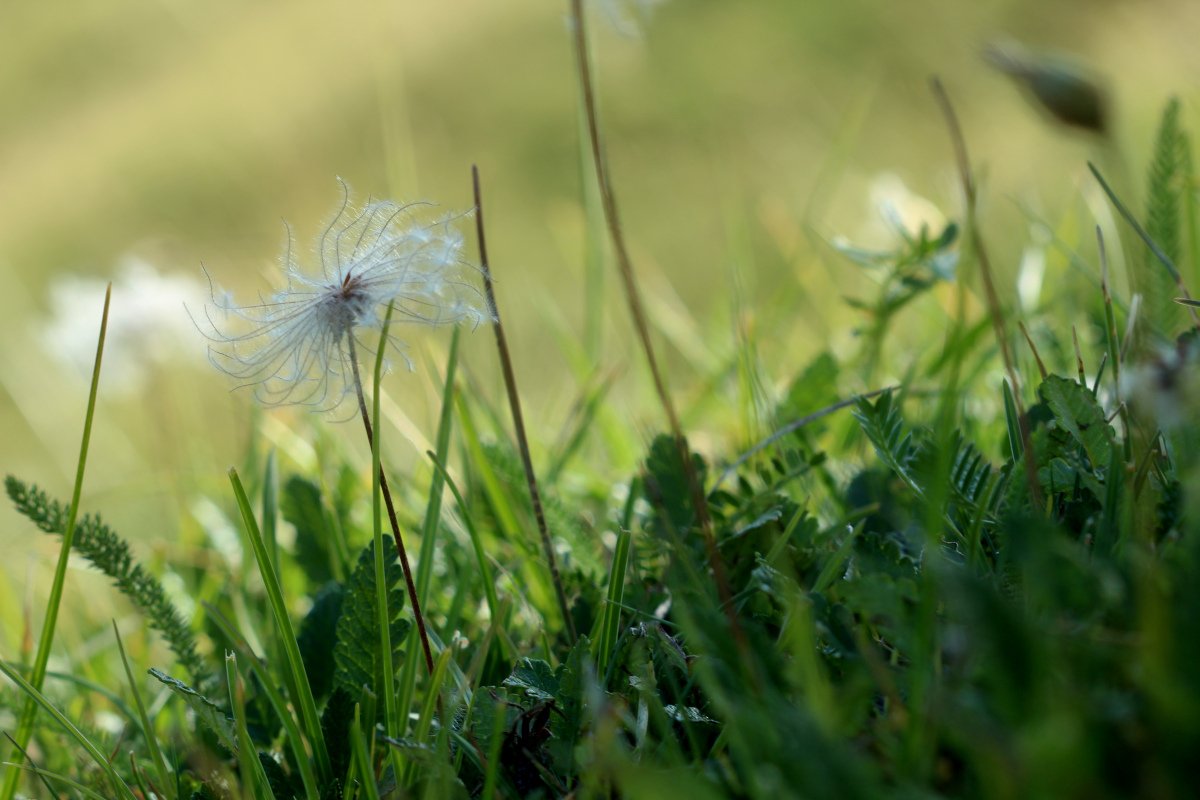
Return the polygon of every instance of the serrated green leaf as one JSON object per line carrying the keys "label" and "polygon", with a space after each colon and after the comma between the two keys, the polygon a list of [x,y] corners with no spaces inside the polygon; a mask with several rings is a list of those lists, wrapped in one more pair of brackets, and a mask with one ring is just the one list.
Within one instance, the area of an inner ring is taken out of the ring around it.
{"label": "serrated green leaf", "polygon": [[[341,616],[337,625],[337,640],[334,649],[336,668],[334,682],[336,687],[344,689],[355,700],[363,697],[363,688],[367,687],[377,697],[382,697],[385,681],[382,671],[383,658],[380,649],[380,631],[377,622],[377,607],[374,566],[374,546],[372,542],[361,552],[356,567],[345,588]],[[402,661],[400,649],[406,638],[410,623],[400,616],[406,595],[401,584],[403,572],[396,556],[392,537],[385,535],[383,541],[389,610],[392,615],[390,640],[393,648],[393,667],[398,669]]]}
{"label": "serrated green leaf", "polygon": [[236,756],[238,751],[234,721],[218,705],[183,682],[155,668],[149,668],[148,673],[158,680],[182,698],[198,719],[214,732],[222,745]]}
{"label": "serrated green leaf", "polygon": [[522,658],[518,663],[509,677],[503,681],[503,685],[507,687],[522,690],[525,696],[540,701],[554,700],[559,689],[559,681],[550,665],[545,661],[526,658]]}
{"label": "serrated green leaf", "polygon": [[1093,470],[1108,466],[1115,435],[1096,399],[1086,387],[1072,380],[1051,374],[1039,387],[1039,392],[1051,410],[1058,425],[1070,434],[1072,438],[1084,451]]}
{"label": "serrated green leaf", "polygon": [[[649,525],[657,532],[665,534],[671,532],[682,534],[693,525],[695,517],[689,482],[680,455],[680,449],[671,435],[660,434],[653,440],[644,464],[643,479],[647,494],[660,511]],[[706,465],[701,456],[692,453],[692,459],[697,481],[702,487],[705,483]],[[670,526],[670,530],[664,530],[664,526]]]}

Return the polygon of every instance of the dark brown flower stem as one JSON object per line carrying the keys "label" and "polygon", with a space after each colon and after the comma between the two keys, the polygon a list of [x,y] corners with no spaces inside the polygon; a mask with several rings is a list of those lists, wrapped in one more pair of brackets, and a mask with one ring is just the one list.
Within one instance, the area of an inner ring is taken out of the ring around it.
{"label": "dark brown flower stem", "polygon": [[[384,469],[381,463],[379,470],[380,488],[386,508],[414,617],[422,646],[425,661],[428,671],[432,674],[434,666],[427,630],[417,594],[412,571],[402,539],[397,516]],[[359,408],[369,445],[374,448],[374,431],[363,391],[354,338],[350,333],[348,337],[350,361]]]}
{"label": "dark brown flower stem", "polygon": [[931,81],[931,89],[944,117],[953,147],[964,194],[966,222],[965,228],[971,247],[979,264],[986,302],[1006,372],[1012,387],[1013,400],[1017,411],[1019,433],[1024,453],[1024,465],[1032,507],[1042,509],[1042,498],[1032,442],[1029,419],[1022,402],[1019,376],[1012,353],[988,253],[977,221],[977,192],[964,135],[950,98],[940,80],[935,76]]}
{"label": "dark brown flower stem", "polygon": [[740,648],[746,650],[747,642],[735,610],[727,569],[718,549],[714,528],[704,492],[691,457],[690,449],[672,399],[667,389],[652,343],[647,320],[622,228],[601,141],[594,82],[591,70],[582,0],[571,0],[571,16],[578,69],[588,130],[590,149],[605,218],[628,305],[636,333],[647,361],[657,395],[666,415],[671,432],[677,447],[697,520],[703,536],[710,568],[734,638]]}
{"label": "dark brown flower stem", "polygon": [[512,362],[494,293],[494,288],[486,246],[479,174],[477,167],[472,166],[472,176],[481,270],[483,274],[488,308],[493,320],[493,326],[519,450],[530,494],[535,517],[564,624],[572,645],[577,639],[577,634],[557,564],[552,541],[545,517],[539,489],[531,458]]}

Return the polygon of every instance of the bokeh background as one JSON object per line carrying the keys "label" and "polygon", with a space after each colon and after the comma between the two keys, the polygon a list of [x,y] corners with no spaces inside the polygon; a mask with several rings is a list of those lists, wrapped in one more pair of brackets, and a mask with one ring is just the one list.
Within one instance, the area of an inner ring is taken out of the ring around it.
{"label": "bokeh background", "polygon": [[[204,343],[183,310],[202,307],[208,292],[201,267],[240,297],[272,288],[286,218],[302,244],[311,241],[338,199],[337,175],[360,193],[467,208],[471,163],[483,171],[491,254],[536,448],[557,437],[582,386],[598,368],[613,381],[611,404],[649,435],[661,425],[610,266],[589,236],[577,86],[563,1],[367,0],[272,2],[104,0],[0,4],[0,468],[69,497],[104,286],[114,280],[112,327],[83,502],[147,548],[167,547],[202,496],[226,497],[225,468],[244,459],[253,410],[205,360]],[[875,205],[888,192],[924,215],[956,216],[959,202],[947,138],[926,82],[936,72],[954,96],[985,186],[984,211],[1007,292],[1036,235],[1030,213],[1055,225],[1088,207],[1084,162],[1099,158],[1121,175],[1140,175],[1158,114],[1169,95],[1180,95],[1190,121],[1200,67],[1200,5],[1184,0],[973,0],[800,2],[796,0],[594,0],[590,8],[607,146],[627,229],[675,386],[702,447],[743,442],[761,430],[721,410],[738,383],[707,380],[747,336],[776,390],[819,350],[852,351],[856,314],[842,298],[868,292],[872,281],[824,244],[837,234],[869,245],[884,234]],[[1106,76],[1114,103],[1113,129],[1107,141],[1054,129],[979,57],[984,44],[1004,37],[1071,54]],[[421,470],[422,437],[431,437],[446,333],[406,330],[418,369],[389,376],[388,458],[400,471]],[[0,621],[14,644],[20,607],[43,595],[57,546],[4,506],[0,513]],[[263,437],[295,464],[311,458],[312,414],[283,409],[262,415]],[[473,390],[500,396],[490,333],[465,337],[464,363]],[[600,470],[629,470],[634,454],[596,449]],[[903,333],[927,348],[929,315],[916,314]],[[356,428],[344,425],[327,435],[362,453]],[[907,340],[900,338],[891,373],[902,374]]]}

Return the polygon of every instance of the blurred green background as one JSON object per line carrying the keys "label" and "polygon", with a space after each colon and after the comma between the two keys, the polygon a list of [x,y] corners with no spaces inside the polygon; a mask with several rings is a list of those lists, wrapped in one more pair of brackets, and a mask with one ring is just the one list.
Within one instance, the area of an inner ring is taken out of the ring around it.
{"label": "blurred green background", "polygon": [[[225,498],[224,467],[243,458],[251,425],[249,402],[204,362],[204,343],[183,312],[207,296],[200,265],[241,298],[272,287],[286,218],[305,247],[337,200],[336,175],[364,194],[468,207],[472,162],[483,172],[491,255],[535,444],[554,440],[592,367],[616,375],[611,402],[648,435],[661,426],[613,274],[605,262],[600,338],[587,345],[587,216],[583,199],[577,92],[564,3],[526,0],[271,2],[96,1],[0,4],[0,468],[69,497],[104,281],[116,281],[109,348],[83,502],[128,535],[168,547],[201,493]],[[819,351],[852,352],[855,317],[842,296],[869,294],[870,281],[820,244],[837,233],[867,243],[880,227],[870,194],[887,172],[952,218],[959,208],[953,161],[926,79],[938,73],[955,99],[985,186],[984,224],[997,230],[1028,230],[1020,204],[1054,224],[1078,206],[1087,158],[1105,158],[1139,176],[1158,113],[1169,94],[1182,95],[1188,116],[1200,67],[1200,5],[1189,2],[930,1],[669,0],[653,6],[596,0],[591,15],[607,145],[625,223],[676,388],[703,449],[722,436],[732,446],[759,432],[723,409],[737,381],[704,384],[749,336],[773,392]],[[1112,142],[1065,134],[1046,124],[978,55],[987,42],[1004,37],[1073,54],[1108,76],[1115,104]],[[418,370],[392,375],[388,458],[399,470],[420,469],[421,436],[431,436],[446,332],[408,331]],[[0,512],[0,621],[15,644],[20,604],[42,595],[57,546],[3,506]],[[287,457],[304,461],[312,415],[284,409],[267,414],[263,432]],[[465,365],[476,389],[500,397],[490,333],[466,336]],[[1008,296],[1026,241],[994,241]],[[937,316],[915,314],[905,334],[925,348]],[[596,450],[596,471],[629,469],[633,454]],[[361,453],[356,430],[344,425],[331,435]],[[904,372],[903,339],[883,380]]]}

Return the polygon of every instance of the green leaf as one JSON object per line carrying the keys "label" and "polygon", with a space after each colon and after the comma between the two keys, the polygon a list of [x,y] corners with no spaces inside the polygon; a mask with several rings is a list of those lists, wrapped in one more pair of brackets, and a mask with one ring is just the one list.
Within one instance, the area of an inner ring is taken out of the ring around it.
{"label": "green leaf", "polygon": [[222,745],[236,756],[238,750],[233,718],[227,716],[218,705],[183,682],[170,676],[156,668],[149,668],[148,673],[158,680],[182,698],[198,719],[214,732]]}
{"label": "green leaf", "polygon": [[[344,689],[354,700],[361,700],[365,686],[377,697],[381,697],[385,685],[382,670],[383,659],[380,650],[380,633],[377,616],[374,564],[374,546],[372,542],[361,552],[356,567],[345,588],[341,617],[338,622],[334,656],[336,667],[334,682],[336,687]],[[392,615],[390,639],[393,651],[393,664],[397,669],[401,662],[400,649],[406,638],[410,623],[400,616],[406,597],[401,583],[403,575],[392,538],[386,535],[382,539],[386,560],[385,564],[389,611]]]}
{"label": "green leaf", "polygon": [[511,675],[502,682],[504,686],[522,690],[525,696],[540,701],[554,700],[559,690],[559,681],[550,665],[546,661],[524,658],[518,662]]}
{"label": "green leaf", "polygon": [[327,696],[333,687],[335,668],[334,649],[338,623],[341,617],[344,594],[344,588],[336,582],[331,581],[320,590],[315,597],[311,608],[301,624],[297,638],[297,642],[314,697],[318,700]]}
{"label": "green leaf", "polygon": [[1093,471],[1109,465],[1115,435],[1096,399],[1087,388],[1075,381],[1051,374],[1039,387],[1039,393],[1050,408],[1058,425],[1070,434],[1072,438],[1084,451]]}
{"label": "green leaf", "polygon": [[574,750],[582,730],[584,711],[585,678],[585,667],[590,655],[591,642],[583,635],[573,647],[557,674],[558,690],[555,696],[558,713],[552,716],[550,725],[553,736],[546,745],[559,774],[569,775],[574,773]]}
{"label": "green leaf", "polygon": [[[1189,145],[1180,120],[1180,104],[1178,98],[1171,98],[1162,114],[1152,158],[1147,175],[1147,208],[1145,226],[1146,233],[1173,263],[1179,264],[1183,254],[1182,241],[1183,203],[1190,184],[1191,161]],[[1170,338],[1188,324],[1188,315],[1171,301],[1178,293],[1176,282],[1168,271],[1163,270],[1151,252],[1144,251],[1143,268],[1146,275],[1136,282],[1146,297],[1146,315],[1157,332]]]}
{"label": "green leaf", "polygon": [[352,753],[350,736],[355,717],[355,703],[348,692],[339,688],[333,691],[322,713],[320,724],[323,737],[329,752],[332,773],[336,778],[345,775],[351,760]]}
{"label": "green leaf", "polygon": [[286,482],[280,500],[280,508],[283,518],[296,529],[295,549],[296,560],[312,584],[318,585],[326,583],[334,577],[330,564],[330,552],[327,544],[334,535],[329,526],[323,507],[320,488],[313,482],[299,476],[292,476]]}
{"label": "green leaf", "polygon": [[[661,512],[651,522],[651,528],[660,533],[683,533],[692,526],[695,516],[689,483],[680,456],[680,450],[674,438],[667,434],[659,434],[653,441],[645,461],[643,478],[646,492]],[[700,456],[692,453],[692,459],[697,481],[702,487],[705,483],[706,464]],[[664,531],[664,525],[671,527]]]}
{"label": "green leaf", "polygon": [[902,416],[899,405],[892,392],[885,392],[873,403],[867,398],[859,400],[853,413],[863,431],[873,445],[881,461],[908,485],[917,496],[923,496],[924,492],[912,472],[913,462],[918,454],[918,448],[912,432],[907,426]]}

